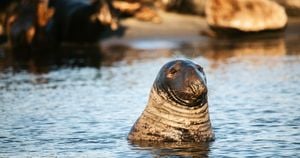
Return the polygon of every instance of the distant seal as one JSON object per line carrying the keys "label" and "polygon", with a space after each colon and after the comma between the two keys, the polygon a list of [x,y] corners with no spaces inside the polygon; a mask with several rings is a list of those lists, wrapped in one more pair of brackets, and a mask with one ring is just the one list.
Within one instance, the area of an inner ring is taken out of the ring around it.
{"label": "distant seal", "polygon": [[143,112],[133,126],[127,138],[132,141],[140,141],[181,142],[205,142],[213,140],[214,136],[209,116],[207,96],[207,81],[202,67],[188,60],[176,60],[167,63],[162,67],[152,87],[147,105]]}

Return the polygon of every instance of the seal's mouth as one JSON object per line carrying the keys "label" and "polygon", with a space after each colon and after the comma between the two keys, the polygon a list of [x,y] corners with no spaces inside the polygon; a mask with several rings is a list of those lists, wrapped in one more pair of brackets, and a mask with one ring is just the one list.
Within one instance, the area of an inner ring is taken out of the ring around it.
{"label": "seal's mouth", "polygon": [[202,106],[207,102],[207,92],[203,92],[199,95],[197,95],[194,93],[189,93],[181,92],[181,93],[173,91],[173,90],[168,89],[167,92],[168,99],[174,101],[175,103],[189,107],[193,107]]}

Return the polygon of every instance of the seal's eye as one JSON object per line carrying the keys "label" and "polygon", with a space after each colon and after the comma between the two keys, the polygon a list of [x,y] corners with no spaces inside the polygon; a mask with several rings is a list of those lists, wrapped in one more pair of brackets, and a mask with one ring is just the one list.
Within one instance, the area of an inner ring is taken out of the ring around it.
{"label": "seal's eye", "polygon": [[177,73],[178,69],[177,71],[175,68],[173,68],[169,70],[169,74],[173,75]]}

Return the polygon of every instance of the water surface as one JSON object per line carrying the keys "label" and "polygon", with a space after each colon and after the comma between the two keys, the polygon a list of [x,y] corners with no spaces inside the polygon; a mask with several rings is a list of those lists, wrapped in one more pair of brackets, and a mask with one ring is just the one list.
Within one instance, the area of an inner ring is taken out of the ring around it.
{"label": "water surface", "polygon": [[[156,49],[149,48],[151,41],[143,42],[135,48],[120,45],[103,48],[104,52],[100,56],[97,48],[89,49],[83,54],[78,47],[76,53],[62,54],[53,58],[37,56],[24,57],[18,58],[12,54],[4,52],[0,59],[0,157],[155,157],[159,156],[230,157],[284,157],[298,157],[300,153],[300,62],[299,47],[288,45],[282,37],[260,41],[226,40],[217,42],[213,40],[209,42],[195,41],[187,43],[174,43],[179,46]],[[214,142],[201,144],[189,143],[147,143],[133,144],[127,141],[126,137],[131,127],[146,105],[150,89],[158,71],[162,65],[168,61],[183,58],[188,58],[203,66],[208,80],[210,115],[216,138]]]}

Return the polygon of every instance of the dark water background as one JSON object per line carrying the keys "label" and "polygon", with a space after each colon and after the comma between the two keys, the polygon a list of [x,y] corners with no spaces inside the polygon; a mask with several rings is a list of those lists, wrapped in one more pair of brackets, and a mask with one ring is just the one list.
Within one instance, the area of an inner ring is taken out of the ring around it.
{"label": "dark water background", "polygon": [[[239,39],[223,40],[201,39],[193,39],[187,42],[169,39],[132,41],[124,45],[106,45],[100,48],[96,46],[66,46],[63,53],[38,55],[34,54],[20,55],[11,53],[2,48],[0,54],[0,157],[151,157],[162,156],[231,157],[300,157],[300,55],[299,36],[291,34],[287,37],[283,35],[270,38]],[[125,139],[131,127],[146,105],[150,89],[158,71],[163,64],[171,60],[181,58],[188,58],[203,66],[208,80],[210,115],[216,138],[212,143],[195,144],[191,143],[132,144]]]}

